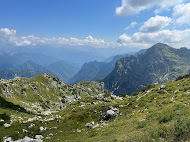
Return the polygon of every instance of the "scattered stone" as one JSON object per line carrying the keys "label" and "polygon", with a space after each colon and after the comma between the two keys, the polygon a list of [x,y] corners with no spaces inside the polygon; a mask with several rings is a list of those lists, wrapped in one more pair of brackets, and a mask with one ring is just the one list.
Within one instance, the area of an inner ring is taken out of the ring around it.
{"label": "scattered stone", "polygon": [[111,109],[106,111],[107,112],[103,112],[103,115],[102,113],[104,120],[106,120],[107,121],[114,118],[114,117],[118,116],[119,112],[119,109],[111,107]]}
{"label": "scattered stone", "polygon": [[10,124],[5,123],[4,126],[5,127],[10,127],[12,125]]}
{"label": "scattered stone", "polygon": [[48,130],[47,129],[47,127],[43,128],[42,126],[39,128],[41,132],[44,131]]}
{"label": "scattered stone", "polygon": [[128,115],[126,115],[126,119],[129,119],[131,117]]}
{"label": "scattered stone", "polygon": [[77,129],[76,133],[77,132],[81,132],[81,130]]}
{"label": "scattered stone", "polygon": [[3,142],[13,142],[12,138],[10,137],[6,138],[8,137],[4,137],[3,140]]}
{"label": "scattered stone", "polygon": [[166,88],[166,86],[162,84],[160,88],[160,90]]}
{"label": "scattered stone", "polygon": [[27,133],[29,131],[24,129],[23,130],[22,129],[23,133]]}
{"label": "scattered stone", "polygon": [[86,124],[85,126],[89,127],[87,128],[92,128],[94,126],[95,122],[93,121],[91,122]]}
{"label": "scattered stone", "polygon": [[179,92],[179,90],[175,90],[174,93],[177,94],[175,93]]}
{"label": "scattered stone", "polygon": [[[20,139],[13,142],[43,142],[43,140],[41,138],[44,136],[40,137],[38,138],[40,139],[34,139],[27,136],[26,136],[22,139]],[[38,136],[37,135],[37,137],[38,137]]]}
{"label": "scattered stone", "polygon": [[42,139],[45,138],[41,135],[36,135],[35,138],[38,139]]}
{"label": "scattered stone", "polygon": [[143,119],[138,122],[146,121],[145,120],[145,119]]}

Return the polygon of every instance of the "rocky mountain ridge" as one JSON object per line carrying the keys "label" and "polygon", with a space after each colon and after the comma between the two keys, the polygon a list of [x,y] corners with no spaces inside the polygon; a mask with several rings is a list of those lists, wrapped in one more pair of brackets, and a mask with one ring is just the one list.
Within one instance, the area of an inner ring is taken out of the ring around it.
{"label": "rocky mountain ridge", "polygon": [[190,50],[186,48],[175,49],[165,44],[159,43],[150,48],[143,54],[138,55],[137,57],[133,56],[128,57],[118,60],[113,70],[104,80],[105,86],[106,84],[107,89],[115,94],[126,93],[131,94],[136,91],[138,91],[144,86],[146,86],[150,84],[159,84],[173,80],[178,76],[182,74],[188,73],[190,69]]}

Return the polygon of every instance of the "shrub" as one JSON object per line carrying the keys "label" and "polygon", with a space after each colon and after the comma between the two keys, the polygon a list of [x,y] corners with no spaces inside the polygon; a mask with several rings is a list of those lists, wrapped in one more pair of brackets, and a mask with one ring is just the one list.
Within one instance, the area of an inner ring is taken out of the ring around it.
{"label": "shrub", "polygon": [[172,109],[170,108],[169,107],[167,111],[164,111],[159,114],[158,115],[157,119],[159,123],[166,123],[172,120],[174,116],[174,113]]}
{"label": "shrub", "polygon": [[168,134],[168,130],[166,126],[162,125],[160,125],[157,129],[152,132],[151,131],[151,136],[156,139],[161,138],[159,137],[163,137],[163,138],[167,136]]}
{"label": "shrub", "polygon": [[4,120],[5,121],[9,121],[10,120],[10,116],[5,113],[1,114],[0,113],[0,118]]}
{"label": "shrub", "polygon": [[118,97],[124,97],[128,95],[129,94],[123,93],[122,93],[118,95],[120,96]]}
{"label": "shrub", "polygon": [[21,94],[22,94],[27,91],[26,88],[22,88],[21,90]]}
{"label": "shrub", "polygon": [[165,91],[163,90],[158,90],[157,93],[161,94],[165,94]]}
{"label": "shrub", "polygon": [[137,92],[133,92],[132,96],[136,96],[140,93]]}
{"label": "shrub", "polygon": [[178,119],[177,119],[174,125],[175,126],[175,130],[174,134],[175,138],[177,141],[183,139],[187,139],[185,138],[189,137],[190,129],[190,118],[188,117],[189,118],[185,117],[183,117]]}
{"label": "shrub", "polygon": [[106,93],[102,96],[106,97],[110,97],[111,95],[107,93]]}
{"label": "shrub", "polygon": [[143,128],[147,126],[148,122],[146,121],[140,121],[142,122],[138,122],[137,127],[138,128]]}
{"label": "shrub", "polygon": [[147,86],[146,86],[142,88],[141,89],[142,92],[144,92],[150,89],[155,87],[157,85],[152,84]]}

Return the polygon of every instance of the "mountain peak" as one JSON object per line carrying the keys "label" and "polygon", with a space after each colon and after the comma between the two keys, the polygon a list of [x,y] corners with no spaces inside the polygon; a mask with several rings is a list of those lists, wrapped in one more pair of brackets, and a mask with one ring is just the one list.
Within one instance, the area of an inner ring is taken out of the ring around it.
{"label": "mountain peak", "polygon": [[149,48],[146,52],[146,54],[150,54],[157,53],[155,54],[159,53],[162,53],[164,55],[169,52],[172,52],[176,49],[166,44],[162,43],[158,43]]}
{"label": "mountain peak", "polygon": [[143,54],[139,56],[135,57],[129,57],[121,59],[112,71],[104,80],[104,82],[108,90],[113,92],[118,95],[121,93],[125,93],[130,94],[135,91],[139,91],[142,86],[145,86],[149,84],[153,84],[164,83],[172,80],[176,78],[179,74],[183,73],[187,73],[190,69],[190,62],[189,64],[190,56],[190,50],[186,50],[182,51],[180,49],[176,49],[171,47],[166,44],[161,43],[157,43],[150,48]]}
{"label": "mountain peak", "polygon": [[158,48],[156,49],[160,48],[158,49],[169,48],[173,48],[169,46],[166,44],[162,43],[158,43],[154,45],[150,48],[150,49],[154,48],[152,49]]}

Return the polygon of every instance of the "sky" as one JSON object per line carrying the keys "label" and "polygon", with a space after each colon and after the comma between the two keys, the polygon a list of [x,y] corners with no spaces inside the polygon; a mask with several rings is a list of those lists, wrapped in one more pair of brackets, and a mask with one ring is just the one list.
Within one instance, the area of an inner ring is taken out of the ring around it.
{"label": "sky", "polygon": [[34,47],[40,45],[46,46],[47,45],[63,47],[68,45],[77,46],[89,46],[93,48],[113,48],[117,47],[126,48],[135,48],[142,49],[147,48],[159,42],[165,43],[176,48],[183,47],[190,47],[190,3],[186,0],[16,0],[0,0],[0,46],[4,46],[9,45],[19,47],[29,46]]}

